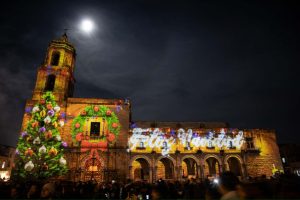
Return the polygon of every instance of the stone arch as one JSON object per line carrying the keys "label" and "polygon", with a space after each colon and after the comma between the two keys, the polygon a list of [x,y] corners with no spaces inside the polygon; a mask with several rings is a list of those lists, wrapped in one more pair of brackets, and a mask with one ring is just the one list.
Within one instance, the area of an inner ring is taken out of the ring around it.
{"label": "stone arch", "polygon": [[219,175],[222,171],[222,165],[223,163],[221,159],[218,155],[212,154],[208,154],[204,156],[203,163],[203,168],[204,166],[203,173],[205,178],[213,176],[219,176]]}
{"label": "stone arch", "polygon": [[189,158],[194,159],[199,167],[200,165],[200,159],[198,158],[194,155],[186,155],[181,158],[181,163],[184,159]]}
{"label": "stone arch", "polygon": [[161,156],[157,158],[155,162],[156,179],[162,178],[163,179],[174,179],[175,177],[175,169],[176,163],[175,159],[170,156]]}
{"label": "stone arch", "polygon": [[186,155],[181,158],[180,166],[181,164],[181,169],[182,177],[185,178],[189,178],[193,177],[194,178],[198,178],[200,175],[200,159],[198,158],[194,155]]}
{"label": "stone arch", "polygon": [[160,156],[156,159],[155,164],[156,167],[158,162],[159,161],[163,158],[166,158],[171,160],[174,166],[176,166],[176,161],[173,157],[169,156]]}
{"label": "stone arch", "polygon": [[57,76],[53,74],[49,74],[46,79],[46,81],[44,89],[46,91],[53,91],[55,87],[56,77]]}
{"label": "stone arch", "polygon": [[130,166],[131,164],[131,163],[140,158],[141,158],[145,159],[149,164],[151,168],[152,166],[152,162],[150,158],[148,156],[144,155],[137,155],[133,156],[130,160]]}
{"label": "stone arch", "polygon": [[224,159],[224,163],[226,163],[229,158],[234,157],[239,160],[240,164],[244,164],[243,160],[240,155],[226,155]]}
{"label": "stone arch", "polygon": [[[224,159],[225,169],[232,172],[236,175],[239,176],[243,176],[244,174],[243,167],[242,169],[243,163],[243,161],[239,155],[226,155]],[[230,161],[232,162],[229,162]]]}
{"label": "stone arch", "polygon": [[217,159],[221,166],[223,163],[221,159],[218,155],[214,154],[206,154],[203,158],[203,162],[206,162],[204,161],[210,157],[214,157],[213,158]]}
{"label": "stone arch", "polygon": [[98,181],[103,181],[104,177],[103,178],[104,160],[99,156],[93,157],[89,154],[81,158],[80,163],[80,180],[88,181],[89,180],[94,179]]}
{"label": "stone arch", "polygon": [[130,175],[131,179],[136,181],[139,180],[147,180],[150,182],[152,178],[151,161],[147,156],[141,155],[137,155],[130,159]]}
{"label": "stone arch", "polygon": [[61,56],[59,51],[53,51],[51,56],[51,60],[50,65],[57,66],[59,65],[60,57]]}

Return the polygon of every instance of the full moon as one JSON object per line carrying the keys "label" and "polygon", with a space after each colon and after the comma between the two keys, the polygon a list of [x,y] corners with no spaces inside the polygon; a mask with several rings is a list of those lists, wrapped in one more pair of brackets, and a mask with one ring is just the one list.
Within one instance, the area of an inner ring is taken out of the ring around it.
{"label": "full moon", "polygon": [[88,19],[84,19],[84,21],[83,19],[80,26],[83,31],[87,33],[90,33],[93,29],[94,25],[92,21]]}

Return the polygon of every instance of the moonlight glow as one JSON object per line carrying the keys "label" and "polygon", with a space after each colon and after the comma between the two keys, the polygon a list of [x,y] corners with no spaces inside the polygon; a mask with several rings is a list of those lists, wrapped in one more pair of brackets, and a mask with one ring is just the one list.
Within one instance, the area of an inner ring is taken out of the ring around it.
{"label": "moonlight glow", "polygon": [[94,24],[91,20],[87,19],[86,19],[82,20],[80,27],[81,29],[82,30],[87,33],[89,33],[93,30],[94,26]]}

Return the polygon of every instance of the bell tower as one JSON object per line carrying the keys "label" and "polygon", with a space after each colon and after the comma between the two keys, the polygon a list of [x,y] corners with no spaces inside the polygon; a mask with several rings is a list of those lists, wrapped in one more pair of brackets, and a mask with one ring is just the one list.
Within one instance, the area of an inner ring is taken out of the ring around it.
{"label": "bell tower", "polygon": [[76,55],[76,51],[73,45],[69,43],[67,35],[63,34],[59,39],[53,40],[49,44],[44,62],[42,64],[38,69],[36,83],[33,92],[32,100],[39,100],[44,92],[48,91],[52,91],[56,98],[56,101],[64,101],[68,97],[73,97],[73,92],[75,80],[73,75]]}

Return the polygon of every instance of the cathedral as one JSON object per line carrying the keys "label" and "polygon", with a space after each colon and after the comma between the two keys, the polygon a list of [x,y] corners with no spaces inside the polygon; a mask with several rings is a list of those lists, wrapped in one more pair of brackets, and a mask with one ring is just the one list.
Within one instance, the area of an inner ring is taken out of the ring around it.
{"label": "cathedral", "polygon": [[[58,39],[51,41],[48,47],[44,61],[37,70],[37,76],[32,98],[26,101],[26,107],[32,107],[39,101],[44,92],[49,91],[53,92],[56,102],[60,106],[65,125],[59,128],[62,140],[67,144],[64,151],[69,172],[61,179],[73,181],[86,181],[90,180],[105,181],[123,181],[127,179],[153,182],[160,179],[171,180],[182,180],[192,178],[200,180],[216,178],[222,171],[229,170],[235,173],[241,180],[251,177],[265,176],[270,177],[283,169],[276,140],[275,130],[257,129],[245,129],[231,128],[227,123],[219,122],[148,122],[140,121],[132,122],[131,117],[131,104],[129,100],[123,99],[81,98],[73,97],[73,93],[75,82],[74,76],[76,53],[74,46],[69,42],[66,33]],[[25,113],[23,119],[22,130],[24,130],[30,117]]]}

